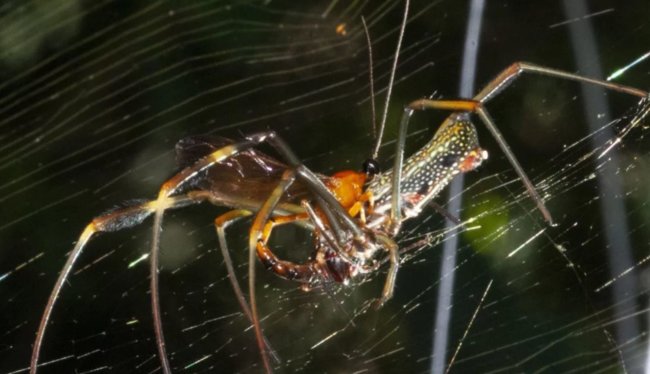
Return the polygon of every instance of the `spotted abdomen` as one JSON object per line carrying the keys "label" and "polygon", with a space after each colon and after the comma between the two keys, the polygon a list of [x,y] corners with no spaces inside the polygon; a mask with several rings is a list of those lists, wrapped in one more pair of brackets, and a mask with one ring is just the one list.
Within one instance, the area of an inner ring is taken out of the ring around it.
{"label": "spotted abdomen", "polygon": [[[451,180],[456,174],[472,170],[479,166],[483,160],[487,158],[487,152],[480,148],[475,127],[466,114],[454,114],[446,119],[431,141],[410,157],[404,162],[400,184],[404,218],[413,217],[419,213],[424,205],[433,199]],[[374,179],[369,185],[369,189],[375,198],[375,211],[379,213],[390,211],[392,170]]]}

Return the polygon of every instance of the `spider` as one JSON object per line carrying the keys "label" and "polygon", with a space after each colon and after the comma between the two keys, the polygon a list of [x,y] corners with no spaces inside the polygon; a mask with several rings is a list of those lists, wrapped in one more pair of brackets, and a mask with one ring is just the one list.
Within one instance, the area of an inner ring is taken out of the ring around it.
{"label": "spider", "polygon": [[[232,209],[214,220],[220,246],[233,289],[244,313],[253,325],[265,371],[272,372],[270,356],[274,355],[260,327],[255,294],[255,256],[268,269],[283,278],[298,282],[307,288],[323,283],[348,283],[361,275],[377,271],[386,258],[390,263],[385,283],[376,305],[381,305],[391,298],[399,266],[399,248],[394,239],[399,233],[402,223],[419,215],[457,174],[475,170],[489,155],[480,146],[472,117],[477,116],[494,137],[546,221],[552,225],[552,217],[543,200],[508,146],[484,105],[524,73],[531,73],[595,85],[642,98],[648,97],[648,92],[637,89],[525,62],[516,62],[505,69],[471,99],[445,100],[423,99],[413,101],[405,107],[400,124],[393,168],[380,173],[376,156],[365,162],[362,171],[343,171],[330,176],[316,174],[304,165],[285,142],[273,131],[253,134],[238,142],[216,137],[194,137],[182,140],[175,146],[183,169],[162,184],[156,199],[106,213],[95,218],[86,226],[69,256],[51,292],[37,331],[30,363],[30,373],[37,373],[40,351],[48,323],[62,288],[87,243],[98,233],[118,231],[138,225],[153,214],[153,237],[150,254],[150,284],[152,311],[159,359],[164,373],[171,373],[163,334],[158,291],[158,259],[161,226],[165,210],[206,202]],[[305,263],[295,263],[278,258],[268,244],[274,228],[286,224],[300,224],[313,232],[314,252]],[[226,228],[237,220],[254,215],[249,234],[249,297],[247,301],[235,276],[226,241]],[[405,160],[404,152],[408,124],[413,112],[428,109],[451,111],[427,144]],[[255,149],[260,144],[269,144],[283,160],[279,161]],[[392,87],[400,42],[398,44],[389,87]],[[401,31],[402,35],[407,17],[405,11]]]}

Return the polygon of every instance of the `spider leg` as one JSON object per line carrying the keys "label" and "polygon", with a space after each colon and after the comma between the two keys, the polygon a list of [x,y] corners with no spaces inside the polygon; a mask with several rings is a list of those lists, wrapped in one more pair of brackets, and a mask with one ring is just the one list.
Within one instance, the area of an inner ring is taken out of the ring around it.
{"label": "spider leg", "polygon": [[256,302],[255,291],[255,254],[257,251],[257,244],[262,237],[262,227],[269,218],[273,209],[277,204],[284,193],[295,179],[295,171],[290,169],[283,174],[282,179],[258,212],[251,227],[249,238],[249,296],[252,313],[255,332],[264,367],[267,373],[271,373],[272,371],[262,340],[263,335],[259,321],[258,311]]}
{"label": "spider leg", "polygon": [[[242,218],[252,215],[252,212],[244,209],[236,209],[221,215],[215,219],[214,223],[217,233],[220,248],[228,273],[228,278],[241,308],[251,323],[253,323],[253,316],[236,276],[234,269],[233,264],[227,244],[225,230],[229,225]],[[277,363],[281,362],[280,358],[272,348],[268,340],[263,335],[264,343],[273,360]]]}
{"label": "spider leg", "polygon": [[476,112],[480,118],[496,140],[503,152],[527,189],[528,193],[536,203],[538,208],[548,223],[552,226],[554,223],[550,212],[546,207],[541,197],[522,167],[521,166],[510,148],[507,144],[503,136],[496,126],[486,109],[482,105],[476,106]]}
{"label": "spider leg", "polygon": [[[296,171],[289,169],[283,175],[281,180],[278,185],[270,195],[258,212],[251,227],[250,234],[249,247],[251,251],[251,256],[256,255],[265,267],[271,270],[279,276],[289,280],[294,280],[306,282],[310,280],[314,274],[313,267],[309,264],[296,264],[292,262],[281,260],[272,252],[268,246],[268,241],[275,226],[308,219],[308,215],[304,213],[286,216],[270,217],[279,200],[296,178]],[[250,260],[254,260],[253,256]]]}
{"label": "spider leg", "polygon": [[305,210],[310,219],[314,224],[314,225],[324,237],[330,246],[337,252],[341,254],[345,253],[341,247],[340,248],[340,243],[335,236],[336,231],[326,227],[324,222],[311,205],[307,200],[303,200],[301,204]]}
{"label": "spider leg", "polygon": [[[185,195],[193,199],[204,200],[216,206],[221,206],[234,207],[237,209],[246,210],[252,212],[258,210],[262,202],[258,201],[241,199],[242,198],[233,199],[223,196],[218,195],[211,191],[196,190],[189,192]],[[291,203],[279,203],[274,211],[274,214],[285,215],[304,213],[304,209],[300,205]],[[310,230],[313,226],[304,221],[302,226]]]}
{"label": "spider leg", "polygon": [[[135,226],[141,223],[156,210],[159,209],[158,200],[124,208],[110,212],[95,218],[86,226],[69,255],[65,264],[51,292],[39,325],[33,347],[30,363],[30,373],[35,374],[37,370],[40,353],[46,329],[54,307],[62,289],[63,285],[68,279],[71,271],[87,244],[95,234],[102,232],[112,232],[117,231]],[[165,202],[166,205],[164,209],[176,208],[198,203],[198,200],[190,198],[185,195],[181,195],[169,198]]]}
{"label": "spider leg", "polygon": [[440,205],[434,201],[430,201],[428,205],[432,207],[437,213],[441,215],[454,224],[458,226],[464,225],[463,224],[461,220],[461,219],[455,216],[448,211],[446,210]]}
{"label": "spider leg", "polygon": [[[258,344],[266,372],[272,372],[262,341],[263,334],[260,326],[255,294],[255,255],[268,268],[272,269],[275,273],[287,279],[298,280],[307,282],[318,272],[313,262],[306,264],[295,264],[291,262],[279,260],[269,248],[267,244],[273,223],[270,219],[273,211],[281,198],[296,179],[298,171],[294,169],[288,169],[283,175],[280,181],[259,210],[250,229],[249,240],[249,297]],[[285,218],[285,223],[292,220],[306,219],[307,215],[303,214]]]}
{"label": "spider leg", "polygon": [[534,64],[525,62],[515,62],[504,70],[481,90],[473,99],[484,104],[496,96],[509,86],[524,73],[531,73],[580,82],[600,86],[615,91],[637,96],[642,98],[648,96],[648,92],[627,86],[601,80],[581,76],[576,74]]}
{"label": "spider leg", "polygon": [[225,230],[230,224],[241,218],[250,216],[252,212],[246,210],[237,209],[228,212],[216,218],[214,223],[217,233],[220,248],[227,270],[229,279],[242,309],[248,318],[252,320],[252,315],[236,277],[231,257],[227,246]]}
{"label": "spider leg", "polygon": [[[323,214],[324,213],[331,228],[329,231],[333,236],[336,241],[336,245],[333,246],[338,252],[342,245],[343,246],[346,239],[343,234],[343,230],[337,216],[329,209],[322,209]],[[310,205],[308,206],[303,204],[302,206],[312,218],[315,225],[318,226],[319,222],[317,221],[322,221],[319,216],[318,219],[313,219],[318,216],[314,213],[312,216],[309,212],[309,209],[313,209]],[[320,196],[316,196],[315,200],[321,207],[327,204]],[[306,202],[304,199],[302,203]]]}
{"label": "spider leg", "polygon": [[376,300],[375,307],[377,308],[381,307],[385,302],[392,298],[394,291],[395,283],[399,267],[399,246],[390,237],[383,235],[378,235],[377,239],[383,244],[383,248],[389,251],[390,265],[380,299]]}

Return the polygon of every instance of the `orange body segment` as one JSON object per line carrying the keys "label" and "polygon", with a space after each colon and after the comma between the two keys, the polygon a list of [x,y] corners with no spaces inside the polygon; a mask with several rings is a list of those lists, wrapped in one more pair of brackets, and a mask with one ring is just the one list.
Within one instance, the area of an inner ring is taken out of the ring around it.
{"label": "orange body segment", "polygon": [[350,170],[346,170],[334,174],[327,183],[327,187],[339,202],[345,209],[349,209],[362,198],[364,185],[367,177],[365,173]]}

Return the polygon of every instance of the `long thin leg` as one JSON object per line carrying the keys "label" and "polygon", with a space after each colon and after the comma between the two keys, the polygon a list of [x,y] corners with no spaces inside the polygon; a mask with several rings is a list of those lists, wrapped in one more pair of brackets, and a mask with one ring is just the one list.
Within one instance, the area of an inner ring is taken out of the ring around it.
{"label": "long thin leg", "polygon": [[389,253],[390,265],[384,286],[381,297],[376,301],[375,307],[379,308],[387,301],[392,298],[399,266],[399,247],[393,240],[388,237],[383,235],[380,235],[376,238],[383,243],[384,247]]}
{"label": "long thin leg", "polygon": [[596,79],[581,76],[576,74],[525,62],[515,62],[504,70],[481,90],[474,98],[474,100],[485,103],[496,96],[515,81],[523,73],[532,73],[568,80],[591,84],[604,87],[611,90],[637,96],[642,98],[648,96],[648,92],[631,87]]}
{"label": "long thin leg", "polygon": [[214,222],[217,233],[220,248],[227,270],[230,282],[242,309],[248,318],[252,321],[252,316],[250,309],[239,284],[236,277],[231,257],[227,245],[225,233],[225,229],[232,223],[241,218],[250,216],[253,212],[239,209],[230,211],[216,218]]}
{"label": "long thin leg", "polygon": [[[86,226],[70,254],[52,290],[41,319],[34,343],[30,363],[30,373],[35,374],[37,370],[40,352],[47,326],[54,307],[62,289],[63,285],[68,279],[70,273],[86,245],[96,233],[103,232],[112,232],[135,226],[141,223],[156,210],[159,209],[158,201],[150,201],[145,203],[110,212],[95,218]],[[197,203],[199,201],[183,196],[177,196],[172,198],[167,199],[165,209],[175,208]]]}
{"label": "long thin leg", "polygon": [[301,203],[310,219],[314,224],[314,225],[325,238],[328,243],[336,252],[340,253],[344,253],[343,249],[340,247],[339,242],[335,236],[335,230],[327,227],[325,225],[321,218],[308,201],[304,200]]}
{"label": "long thin leg", "polygon": [[457,217],[453,215],[441,206],[434,201],[430,201],[428,205],[430,206],[438,213],[454,224],[459,226],[462,225],[462,221]]}
{"label": "long thin leg", "polygon": [[[242,218],[252,215],[252,212],[244,209],[236,209],[223,214],[216,218],[214,223],[217,233],[220,248],[227,270],[229,280],[241,308],[251,323],[254,323],[252,313],[237,279],[234,269],[233,264],[227,244],[225,230],[229,225]],[[279,356],[272,348],[268,340],[264,335],[264,343],[273,360],[277,363],[281,363]]]}
{"label": "long thin leg", "polygon": [[396,143],[396,149],[393,170],[391,205],[391,224],[390,231],[394,237],[399,232],[402,221],[402,210],[401,205],[402,201],[401,190],[402,170],[407,132],[409,120],[415,110],[405,107],[399,127],[398,137]]}
{"label": "long thin leg", "polygon": [[[312,276],[313,272],[305,273],[312,269],[307,265],[299,265],[286,261],[277,260],[277,258],[268,247],[267,244],[274,228],[279,225],[293,223],[307,219],[308,215],[304,213],[298,214],[276,216],[267,220],[262,231],[260,242],[257,247],[257,252],[258,256],[265,266],[272,269],[275,273],[283,277],[291,279],[296,279],[288,276],[288,274],[294,274],[288,269],[305,269],[306,271],[297,271],[307,276]],[[250,211],[240,209],[228,212],[220,216],[215,220],[220,246],[228,272],[228,276],[241,307],[251,322],[255,325],[259,325],[257,313],[252,312],[245,298],[235,274],[225,237],[225,228],[231,223],[240,218],[246,217],[252,214]],[[281,362],[276,353],[272,350],[270,344],[264,335],[261,333],[262,344],[275,362]],[[270,366],[265,363],[265,369],[269,370]],[[275,260],[269,261],[270,257]]]}
{"label": "long thin leg", "polygon": [[[344,245],[344,242],[349,238],[346,238],[343,231],[338,219],[330,209],[324,209],[326,210],[321,210],[325,215],[330,226],[331,232],[333,236],[337,243],[333,248],[337,249]],[[322,206],[327,204],[320,196],[316,196],[316,199],[315,199],[319,206]],[[318,220],[312,220],[317,227],[319,218]],[[302,205],[305,210],[310,209]]]}
{"label": "long thin leg", "polygon": [[[245,200],[240,198],[232,199],[216,195],[210,191],[197,190],[188,192],[186,195],[191,198],[210,202],[212,204],[218,206],[231,206],[241,210],[256,211],[261,205],[263,201],[253,200]],[[285,203],[281,203],[277,205],[274,213],[281,215],[299,214],[304,213],[304,209],[299,204]],[[306,225],[307,228],[311,228],[314,226]]]}
{"label": "long thin leg", "polygon": [[[246,299],[237,279],[228,247],[226,238],[225,229],[231,224],[241,218],[247,217],[253,214],[251,211],[243,209],[235,209],[221,215],[215,219],[215,225],[222,255],[227,268],[228,276],[241,308],[251,323],[254,323],[253,315]],[[291,215],[282,215],[270,218],[264,226],[262,240],[266,246],[274,228],[280,225],[301,222],[309,217],[303,213]],[[275,362],[279,363],[280,359],[272,348],[268,340],[263,336],[265,346]],[[298,266],[294,264],[286,262],[287,266]],[[307,201],[302,202],[311,209]],[[314,217],[308,216],[313,219]]]}
{"label": "long thin leg", "polygon": [[295,180],[296,172],[290,169],[283,174],[282,179],[258,212],[251,227],[249,238],[249,297],[255,331],[259,349],[261,353],[263,364],[267,373],[271,373],[272,369],[268,359],[265,347],[263,343],[263,335],[259,321],[255,292],[255,256],[257,252],[257,247],[262,238],[263,232],[263,228],[281,197]]}
{"label": "long thin leg", "polygon": [[543,200],[514,155],[504,138],[485,108],[481,105],[476,108],[476,112],[482,121],[495,138],[501,149],[507,158],[525,186],[529,194],[543,215],[545,219],[550,225],[554,225],[550,212],[546,207]]}
{"label": "long thin leg", "polygon": [[[150,252],[150,295],[154,329],[161,368],[164,374],[171,374],[171,368],[166,351],[166,344],[162,327],[162,320],[159,295],[159,251],[160,233],[162,229],[162,221],[164,209],[157,209],[154,216],[153,231],[153,237]],[[159,198],[159,201],[165,201],[169,199],[168,197]]]}

